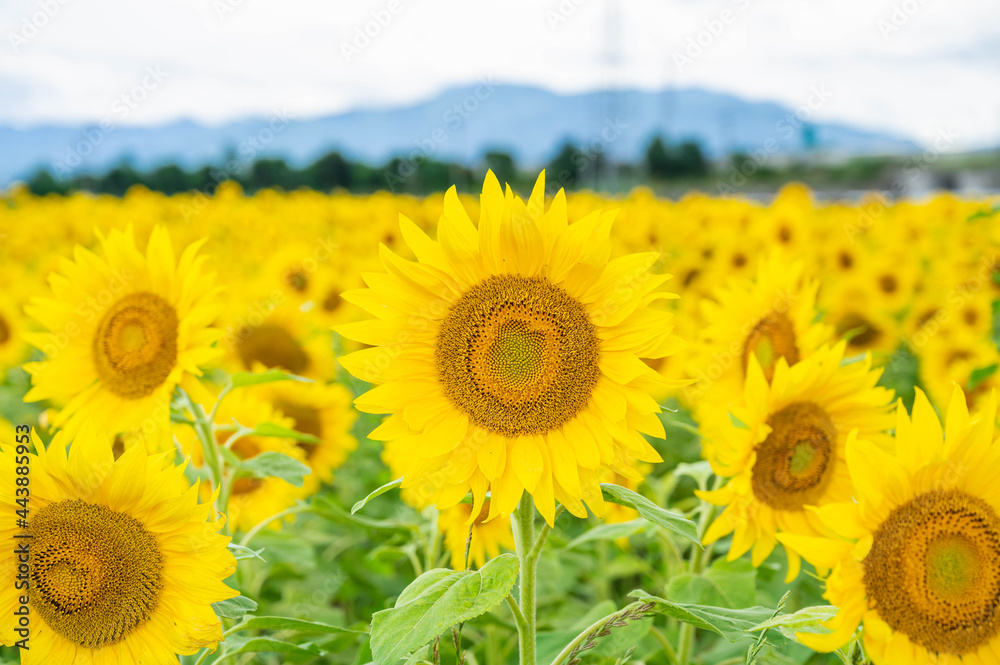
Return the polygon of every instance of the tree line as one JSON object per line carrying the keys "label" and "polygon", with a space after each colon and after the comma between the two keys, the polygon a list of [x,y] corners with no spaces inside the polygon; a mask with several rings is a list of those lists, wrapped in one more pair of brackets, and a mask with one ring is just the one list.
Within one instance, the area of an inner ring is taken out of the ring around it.
{"label": "tree line", "polygon": [[[38,195],[84,191],[121,196],[132,186],[139,185],[168,195],[192,191],[210,193],[223,181],[236,181],[248,194],[266,188],[278,188],[288,191],[303,188],[325,191],[343,188],[357,194],[386,189],[395,193],[425,194],[443,190],[455,184],[460,190],[473,191],[481,185],[481,167],[492,169],[501,182],[529,183],[534,178],[520,170],[513,156],[503,151],[487,152],[477,167],[423,157],[412,160],[396,156],[380,166],[351,160],[334,150],[302,168],[296,168],[280,158],[261,158],[247,164],[226,163],[229,167],[208,165],[189,171],[176,164],[168,164],[144,171],[135,169],[126,161],[101,174],[87,173],[61,179],[45,168],[37,170],[26,182],[27,189]],[[605,154],[566,142],[546,167],[549,181],[569,189],[600,186],[611,175],[642,178],[656,181],[703,177],[709,174],[709,165],[699,144],[691,141],[674,144],[657,135],[648,145],[640,164],[610,164]]]}

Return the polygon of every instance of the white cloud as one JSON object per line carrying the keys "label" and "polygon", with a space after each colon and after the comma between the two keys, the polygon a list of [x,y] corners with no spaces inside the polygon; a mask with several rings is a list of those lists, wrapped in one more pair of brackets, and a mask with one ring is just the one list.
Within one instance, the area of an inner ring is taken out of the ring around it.
{"label": "white cloud", "polygon": [[[1000,7],[992,0],[844,0],[835,3],[812,0],[617,0],[617,13],[609,0],[510,0],[502,4],[447,0],[58,0],[6,0],[0,7],[0,122],[19,125],[101,120],[118,97],[140,83],[148,66],[163,68],[170,75],[125,121],[146,124],[189,118],[212,124],[285,107],[298,116],[315,116],[359,107],[415,102],[444,88],[490,76],[502,81],[533,84],[568,92],[608,86],[699,86],[795,106],[803,102],[811,86],[824,84],[835,94],[816,117],[898,132],[929,142],[942,127],[952,126],[963,136],[958,148],[1000,144],[1000,48]],[[679,71],[674,57],[699,37],[708,44],[693,63]],[[41,23],[36,35],[24,37],[23,29]],[[367,28],[377,36],[354,41]],[[356,50],[345,57],[343,43]]]}

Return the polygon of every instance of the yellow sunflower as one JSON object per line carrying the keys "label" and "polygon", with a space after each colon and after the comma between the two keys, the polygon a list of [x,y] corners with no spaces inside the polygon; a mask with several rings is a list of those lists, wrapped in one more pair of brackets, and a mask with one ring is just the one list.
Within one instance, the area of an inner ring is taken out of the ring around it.
{"label": "yellow sunflower", "polygon": [[586,516],[585,501],[598,516],[604,512],[598,473],[605,468],[626,468],[631,458],[654,462],[662,459],[639,432],[663,438],[658,404],[647,392],[666,381],[639,359],[669,356],[680,344],[670,333],[672,315],[649,305],[671,295],[657,290],[669,276],[649,273],[659,254],[635,254],[609,261],[608,236],[615,213],[593,213],[569,226],[563,191],[544,212],[544,173],[538,179],[528,203],[505,191],[491,172],[484,183],[478,228],[467,215],[453,187],[446,194],[436,242],[401,215],[400,231],[418,261],[406,261],[382,245],[379,255],[387,272],[362,275],[370,288],[346,292],[344,297],[378,318],[337,327],[344,336],[374,346],[341,358],[341,363],[357,378],[380,385],[355,400],[359,411],[391,415],[369,436],[381,441],[403,440],[404,488],[431,479],[433,501],[442,509],[455,505],[472,490],[476,515],[491,492],[490,517],[510,515],[526,489],[551,525],[557,500],[575,515]]}
{"label": "yellow sunflower", "polygon": [[54,423],[73,433],[86,421],[97,431],[122,431],[142,427],[148,418],[166,424],[173,389],[186,376],[200,376],[200,366],[218,355],[212,345],[222,334],[210,326],[218,311],[218,291],[213,286],[213,275],[205,272],[206,257],[197,255],[201,242],[190,244],[177,261],[169,235],[161,226],[153,230],[145,255],[136,249],[131,226],[124,231],[114,230],[101,239],[104,257],[76,245],[73,261],[64,258],[49,279],[54,297],[35,299],[25,310],[49,332],[25,335],[28,341],[46,354],[45,361],[25,364],[34,384],[25,401],[51,400],[62,407]]}
{"label": "yellow sunflower", "polygon": [[[844,341],[833,347],[822,347],[809,358],[789,367],[784,358],[777,361],[770,385],[754,356],[750,360],[743,404],[732,406],[732,423],[722,439],[713,442],[709,459],[716,474],[732,479],[721,489],[697,494],[713,505],[727,507],[708,529],[703,543],[710,544],[725,536],[734,534],[727,559],[734,560],[752,549],[752,565],[759,566],[774,549],[778,532],[817,535],[825,532],[818,518],[809,508],[851,498],[851,486],[844,461],[846,436],[855,429],[870,437],[886,439],[884,432],[892,427],[890,408],[893,392],[876,386],[882,370],[872,370],[870,358],[843,366]],[[788,581],[796,578],[801,562],[793,548],[785,547],[789,562]]]}
{"label": "yellow sunflower", "polygon": [[816,322],[816,296],[819,282],[803,278],[802,262],[789,263],[785,254],[774,252],[762,263],[753,281],[746,280],[732,281],[715,291],[712,298],[701,302],[702,314],[705,322],[690,360],[692,376],[698,380],[683,391],[698,413],[704,408],[712,409],[715,403],[725,404],[741,395],[750,357],[756,357],[768,381],[772,377],[778,360],[783,358],[790,366],[811,355],[822,344],[831,341],[831,330],[826,326]]}
{"label": "yellow sunflower", "polygon": [[[5,292],[4,299],[0,301],[0,373],[5,373],[7,369],[15,367],[26,359],[28,348],[24,338],[25,330],[24,322],[25,316],[19,311],[20,300],[14,290],[18,288],[17,284],[8,284],[4,285]],[[11,280],[13,274],[0,274],[0,279]]]}
{"label": "yellow sunflower", "polygon": [[469,564],[477,568],[482,567],[487,560],[499,556],[501,547],[512,552],[515,547],[510,521],[499,519],[487,521],[491,503],[487,499],[470,526],[473,507],[467,503],[460,503],[441,511],[438,520],[438,528],[445,536],[445,544],[451,555],[451,567],[455,570],[465,570],[465,551],[471,526],[472,538],[469,550]]}
{"label": "yellow sunflower", "polygon": [[[21,663],[38,665],[134,663],[177,664],[177,653],[190,655],[223,639],[221,625],[210,604],[239,595],[223,581],[235,571],[236,561],[227,548],[230,539],[218,533],[224,518],[216,519],[210,505],[198,503],[197,490],[184,481],[184,468],[172,465],[172,455],[147,455],[143,447],[133,447],[115,461],[109,437],[96,435],[83,428],[67,451],[68,436],[61,431],[47,448],[35,437],[36,455],[18,455],[14,444],[5,442],[0,457],[0,538],[5,543],[0,568],[6,576],[0,588],[0,641],[7,646],[27,637],[28,650],[21,651]],[[29,529],[18,527],[16,510],[23,510],[17,465],[30,468]],[[16,587],[17,553],[20,543],[28,543],[29,591]],[[28,634],[20,633],[15,613],[25,595],[30,607]]]}
{"label": "yellow sunflower", "polygon": [[299,492],[300,496],[307,496],[316,492],[322,483],[329,483],[333,478],[333,470],[343,464],[349,453],[357,447],[357,439],[350,433],[358,414],[353,407],[351,394],[344,386],[337,384],[279,382],[266,386],[267,397],[277,412],[292,420],[292,428],[299,432],[312,435],[319,439],[318,443],[298,442],[298,446],[305,454],[305,462],[313,472],[305,477],[303,486]]}
{"label": "yellow sunflower", "polygon": [[950,400],[944,429],[925,395],[918,389],[911,418],[901,403],[897,410],[895,455],[860,437],[847,443],[847,461],[855,500],[823,507],[818,514],[836,537],[824,538],[787,535],[779,536],[817,566],[833,569],[826,582],[826,598],[840,610],[826,625],[833,631],[826,635],[798,634],[800,641],[818,651],[831,651],[845,645],[861,623],[866,654],[875,664],[949,665],[992,664],[1000,661],[1000,495],[995,474],[1000,465],[1000,446],[995,441],[996,393],[976,416],[971,418],[962,391],[956,387]]}
{"label": "yellow sunflower", "polygon": [[[268,451],[282,453],[305,463],[306,452],[293,438],[251,435],[242,437],[230,444],[228,440],[236,422],[248,428],[254,428],[264,423],[270,423],[289,429],[294,427],[295,419],[284,414],[262,395],[250,390],[238,390],[228,395],[217,410],[215,425],[229,427],[216,432],[217,444],[221,446],[228,444],[230,451],[242,461]],[[226,511],[231,528],[245,531],[292,506],[302,490],[281,478],[271,476],[264,478],[238,477],[233,483]],[[191,427],[178,427],[175,432],[182,449],[196,465],[202,466],[204,458],[200,441]],[[204,390],[197,398],[207,412],[211,410],[216,398]],[[207,499],[211,494],[211,486],[207,481],[202,488],[202,496]],[[281,521],[270,523],[270,529],[280,529]]]}
{"label": "yellow sunflower", "polygon": [[293,374],[324,380],[334,373],[331,330],[311,325],[315,316],[302,310],[302,305],[294,302],[276,290],[269,295],[256,299],[235,299],[228,305],[225,317],[227,332],[221,344],[227,353],[225,367],[232,371],[262,371],[277,367]]}

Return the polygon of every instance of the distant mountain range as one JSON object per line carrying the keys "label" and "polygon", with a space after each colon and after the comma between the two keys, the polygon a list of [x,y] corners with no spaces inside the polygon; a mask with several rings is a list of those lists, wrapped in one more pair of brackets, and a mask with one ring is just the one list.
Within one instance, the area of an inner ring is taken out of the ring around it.
{"label": "distant mountain range", "polygon": [[[640,159],[652,136],[662,134],[671,141],[696,140],[711,158],[737,151],[764,151],[768,155],[801,153],[809,148],[840,155],[907,153],[921,148],[908,138],[838,123],[808,123],[808,107],[797,110],[774,103],[749,101],[730,95],[698,89],[671,89],[657,92],[630,90],[561,95],[537,88],[483,83],[448,90],[422,103],[400,108],[366,109],[316,118],[292,118],[278,108],[271,117],[247,119],[212,127],[185,120],[158,126],[118,125],[116,115],[89,126],[41,126],[25,129],[0,127],[0,188],[43,168],[62,176],[102,172],[126,159],[137,169],[147,169],[172,162],[187,168],[214,165],[238,169],[263,156],[279,156],[299,167],[334,149],[353,159],[379,164],[396,155],[477,163],[488,150],[507,150],[525,167],[545,164],[567,140],[613,160],[632,161]],[[822,90],[816,90],[816,101],[821,104]]]}

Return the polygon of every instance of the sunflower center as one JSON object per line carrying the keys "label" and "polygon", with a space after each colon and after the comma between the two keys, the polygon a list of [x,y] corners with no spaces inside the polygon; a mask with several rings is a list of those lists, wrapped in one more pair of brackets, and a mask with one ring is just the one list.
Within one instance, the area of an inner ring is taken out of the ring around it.
{"label": "sunflower center", "polygon": [[128,399],[136,399],[150,395],[168,378],[177,361],[178,316],[174,307],[161,297],[152,293],[140,292],[126,295],[109,308],[98,327],[93,344],[93,353],[97,371],[103,385],[116,395]]}
{"label": "sunflower center", "polygon": [[155,539],[138,520],[124,513],[113,511],[106,506],[86,503],[80,500],[68,500],[48,505],[37,513],[30,524],[32,537],[29,560],[32,608],[52,630],[71,642],[86,648],[99,648],[117,643],[149,620],[157,605],[162,585],[163,561]]}
{"label": "sunflower center", "polygon": [[893,510],[874,535],[872,547],[863,563],[865,588],[881,618],[894,630],[904,633],[914,642],[934,652],[960,655],[973,651],[1000,634],[1000,520],[991,506],[981,499],[957,490],[936,490],[922,494]]}
{"label": "sunflower center", "polygon": [[8,324],[4,318],[0,315],[0,344],[6,343],[10,338],[10,329]]}
{"label": "sunflower center", "polygon": [[445,393],[453,403],[480,427],[507,436],[542,433],[560,427],[585,407],[600,375],[598,364],[598,339],[584,307],[562,289],[543,278],[531,278],[509,275],[493,275],[469,290],[452,306],[440,328],[436,349],[437,368]]}
{"label": "sunflower center", "polygon": [[816,503],[830,481],[837,433],[834,425],[826,412],[815,404],[808,402],[795,402],[773,414],[766,423],[773,429],[756,450],[757,458],[752,470],[752,487],[756,498],[775,508],[785,510],[802,510],[804,506]]}
{"label": "sunflower center", "polygon": [[875,344],[879,339],[881,335],[881,331],[873,324],[859,314],[848,313],[840,322],[836,327],[837,336],[840,336],[848,332],[854,332],[847,343],[850,348],[867,348]]}
{"label": "sunflower center", "polygon": [[280,326],[268,324],[256,328],[238,342],[237,352],[246,369],[251,369],[256,361],[269,368],[279,367],[294,373],[299,373],[305,370],[309,364],[309,357],[305,351],[288,331]]}
{"label": "sunflower center", "polygon": [[299,269],[291,269],[285,273],[285,282],[289,287],[298,292],[305,292],[308,288],[308,274]]}
{"label": "sunflower center", "polygon": [[344,300],[340,297],[340,293],[338,289],[331,289],[323,300],[322,305],[323,310],[327,312],[333,312],[340,308]]}
{"label": "sunflower center", "polygon": [[[279,399],[275,404],[276,408],[294,421],[293,429],[304,434],[309,434],[321,439],[323,434],[322,421],[319,410],[311,406]],[[297,445],[304,450],[309,458],[315,452],[317,444],[298,440]]]}
{"label": "sunflower center", "polygon": [[772,311],[760,319],[745,339],[742,357],[743,370],[745,375],[751,355],[756,356],[768,381],[772,380],[777,360],[784,357],[790,366],[797,363],[800,358],[793,324],[786,314]]}
{"label": "sunflower center", "polygon": [[879,277],[879,285],[882,291],[888,295],[895,293],[899,286],[896,277],[890,274]]}

